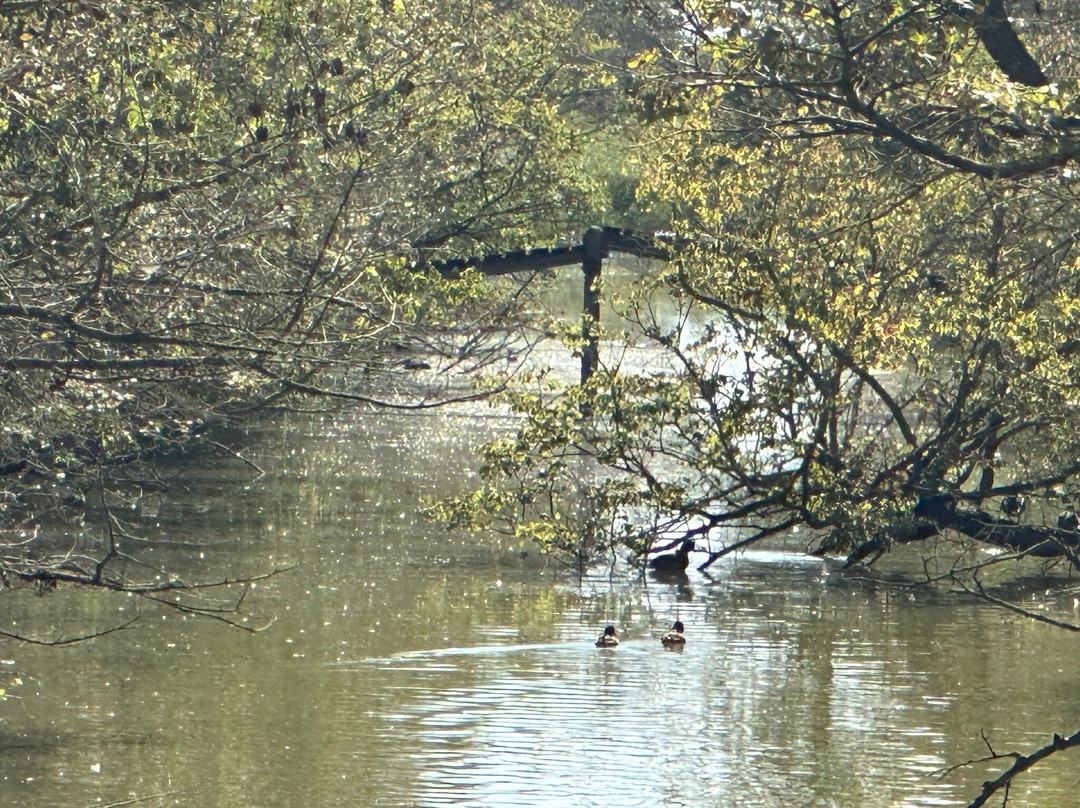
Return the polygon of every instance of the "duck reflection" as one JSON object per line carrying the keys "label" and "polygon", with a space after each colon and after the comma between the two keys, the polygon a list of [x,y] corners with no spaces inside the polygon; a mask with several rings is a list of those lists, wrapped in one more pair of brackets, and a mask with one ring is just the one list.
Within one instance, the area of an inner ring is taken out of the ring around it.
{"label": "duck reflection", "polygon": [[695,596],[689,577],[685,571],[664,572],[650,569],[650,579],[660,584],[670,585],[674,591],[676,602],[691,602]]}

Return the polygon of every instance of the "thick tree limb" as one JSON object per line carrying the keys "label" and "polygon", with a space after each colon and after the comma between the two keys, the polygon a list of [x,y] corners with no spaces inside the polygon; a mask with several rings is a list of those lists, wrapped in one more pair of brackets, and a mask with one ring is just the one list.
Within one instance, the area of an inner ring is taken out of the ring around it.
{"label": "thick tree limb", "polygon": [[[949,530],[992,546],[1001,547],[1025,555],[1046,558],[1066,557],[1075,564],[1080,546],[1080,533],[1043,525],[1021,525],[1014,522],[993,517],[981,510],[959,508],[955,497],[945,494],[922,497],[913,509],[914,523],[899,524],[891,536],[863,543],[849,555],[846,564],[850,566],[884,549],[889,541],[901,544],[924,540],[941,532]],[[1001,494],[1005,488],[995,490]]]}
{"label": "thick tree limb", "polygon": [[1014,30],[1006,14],[1003,0],[989,0],[975,27],[976,33],[988,53],[1000,69],[1011,80],[1033,87],[1044,86],[1050,82],[1038,64],[1027,51]]}

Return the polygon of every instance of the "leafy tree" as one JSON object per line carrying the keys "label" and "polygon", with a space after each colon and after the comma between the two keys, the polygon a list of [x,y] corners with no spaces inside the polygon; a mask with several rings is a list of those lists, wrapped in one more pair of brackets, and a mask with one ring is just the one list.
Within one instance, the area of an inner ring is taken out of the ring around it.
{"label": "leafy tree", "polygon": [[[675,229],[691,241],[659,281],[677,303],[676,314],[657,315],[656,290],[642,291],[619,304],[667,359],[663,370],[645,373],[614,362],[588,388],[515,394],[514,403],[528,419],[518,437],[487,448],[488,484],[467,502],[448,503],[446,517],[466,522],[490,511],[514,528],[585,556],[615,540],[641,552],[657,538],[709,535],[720,542],[711,558],[769,536],[809,528],[809,549],[872,559],[896,543],[937,537],[959,539],[960,558],[986,542],[1026,555],[1077,558],[1076,496],[1080,486],[1080,444],[1077,440],[1078,320],[1077,91],[1075,55],[1066,48],[1079,22],[1068,4],[1008,22],[997,5],[849,1],[788,4],[680,3],[650,10],[659,24],[680,26],[686,35],[678,47],[653,47],[633,59],[656,136],[646,171],[648,194],[672,202]],[[1012,82],[1022,72],[991,39],[1009,34],[1051,82]],[[568,524],[564,502],[579,502],[585,529]]]}
{"label": "leafy tree", "polygon": [[[600,44],[572,9],[544,3],[202,1],[158,0],[134,5],[30,2],[0,2],[0,187],[4,196],[0,216],[0,482],[6,524],[33,522],[42,490],[67,492],[78,507],[86,487],[112,466],[187,445],[214,425],[307,396],[421,407],[454,395],[433,372],[416,381],[402,370],[400,348],[429,353],[415,368],[449,355],[474,367],[506,359],[506,339],[516,320],[476,276],[447,281],[422,267],[432,258],[555,241],[576,231],[604,201],[604,183],[579,171],[594,138],[596,99],[612,94],[608,74],[584,56]],[[97,582],[101,568],[77,570],[72,578]]]}

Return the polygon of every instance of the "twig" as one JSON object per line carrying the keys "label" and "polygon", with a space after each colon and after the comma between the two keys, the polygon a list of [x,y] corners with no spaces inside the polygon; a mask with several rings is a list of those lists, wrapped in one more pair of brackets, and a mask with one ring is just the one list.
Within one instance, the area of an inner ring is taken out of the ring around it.
{"label": "twig", "polygon": [[136,584],[108,578],[95,580],[83,572],[77,573],[55,570],[39,569],[25,572],[15,571],[10,573],[24,581],[62,582],[95,586],[113,591],[142,595],[174,591],[190,591],[231,586],[264,580],[295,569],[296,564],[285,567],[276,568],[267,572],[243,578],[225,578],[219,581],[213,581],[190,583],[175,579],[158,584]]}
{"label": "twig", "polygon": [[92,808],[120,808],[126,806],[157,799],[164,799],[170,797],[175,796],[177,792],[165,792],[158,794],[148,795],[140,797],[134,797],[129,799],[102,805],[98,803],[92,804]]}
{"label": "twig", "polygon": [[707,561],[698,566],[698,570],[703,572],[711,565],[720,558],[749,546],[769,536],[786,530],[798,522],[794,519],[790,519],[778,525],[763,529],[751,536],[736,542],[718,551],[711,552]]}
{"label": "twig", "polygon": [[61,646],[91,640],[119,631],[126,629],[139,619],[139,615],[123,624],[104,630],[85,635],[55,640],[42,640],[0,630],[0,637],[6,638],[34,645],[51,646]]}
{"label": "twig", "polygon": [[239,453],[218,441],[210,440],[207,442],[218,447],[231,454],[236,458],[246,464],[258,473],[260,477],[265,476],[266,474],[265,470]]}
{"label": "twig", "polygon": [[344,400],[368,404],[382,408],[402,410],[418,410],[431,409],[459,403],[468,403],[485,400],[506,390],[506,385],[502,385],[487,391],[450,398],[431,401],[425,400],[409,403],[398,403],[374,398],[362,395],[324,389],[287,380],[282,380],[282,385],[287,389],[313,396]]}
{"label": "twig", "polygon": [[1060,621],[1023,608],[1007,601],[995,597],[986,592],[981,583],[975,578],[974,583],[978,592],[973,592],[961,582],[956,582],[968,592],[975,594],[988,602],[1031,619],[1074,632],[1080,632],[1080,625]]}
{"label": "twig", "polygon": [[276,617],[268,618],[264,624],[259,626],[247,626],[240,622],[239,603],[229,608],[222,608],[202,607],[185,603],[181,601],[172,601],[149,594],[142,594],[144,598],[162,605],[173,608],[184,613],[216,620],[249,633],[258,633],[265,630],[276,621]]}
{"label": "twig", "polygon": [[989,752],[987,756],[980,758],[970,760],[941,769],[933,773],[941,780],[959,769],[980,764],[987,763],[1005,758],[1009,758],[1015,760],[1020,756],[1016,753],[1012,753],[998,754],[993,748],[984,730],[980,730],[980,735]]}
{"label": "twig", "polygon": [[984,782],[982,791],[976,799],[969,804],[966,808],[980,808],[985,805],[988,799],[1001,789],[1006,789],[1006,794],[1014,777],[1032,767],[1047,757],[1059,751],[1073,747],[1080,746],[1080,731],[1067,738],[1055,734],[1051,743],[1026,756],[1013,753],[1006,755],[995,755],[992,759],[1006,757],[1014,758],[1014,763],[996,779]]}

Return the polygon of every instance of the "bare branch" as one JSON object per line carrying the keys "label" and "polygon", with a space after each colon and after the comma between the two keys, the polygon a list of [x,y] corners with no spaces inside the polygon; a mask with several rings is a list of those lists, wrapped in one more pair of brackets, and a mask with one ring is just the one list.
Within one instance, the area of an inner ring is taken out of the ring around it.
{"label": "bare branch", "polygon": [[1031,619],[1040,622],[1070,631],[1080,632],[1080,625],[1059,621],[1042,614],[1028,610],[1009,602],[996,597],[986,592],[982,584],[976,578],[974,582],[976,587],[975,593],[957,579],[957,583],[968,592],[988,602],[1007,610]]}
{"label": "bare branch", "polygon": [[34,645],[49,646],[61,646],[88,641],[116,632],[127,629],[139,619],[138,615],[122,624],[111,628],[93,632],[88,634],[54,640],[45,640],[0,630],[0,637]]}
{"label": "bare branch", "polygon": [[1011,758],[1014,762],[1009,768],[996,778],[984,783],[982,792],[966,808],[981,808],[992,795],[1003,789],[1007,791],[1015,777],[1031,768],[1049,756],[1069,748],[1080,746],[1080,731],[1067,738],[1055,734],[1051,743],[1025,756],[1017,753],[997,754],[945,770],[945,774],[963,766],[1005,758]]}

